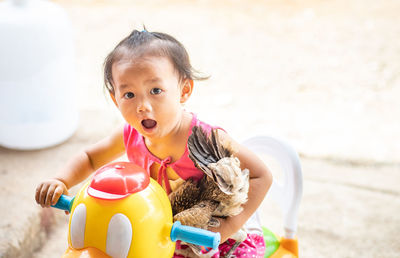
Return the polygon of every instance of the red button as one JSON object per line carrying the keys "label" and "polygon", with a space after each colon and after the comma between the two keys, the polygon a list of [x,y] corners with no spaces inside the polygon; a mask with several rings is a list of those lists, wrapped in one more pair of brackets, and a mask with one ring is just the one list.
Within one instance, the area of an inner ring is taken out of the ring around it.
{"label": "red button", "polygon": [[150,181],[147,171],[140,167],[132,163],[126,162],[115,162],[102,167],[95,174],[88,188],[88,194],[93,197],[97,198],[110,200],[111,199],[120,199],[137,192],[141,191],[147,187]]}

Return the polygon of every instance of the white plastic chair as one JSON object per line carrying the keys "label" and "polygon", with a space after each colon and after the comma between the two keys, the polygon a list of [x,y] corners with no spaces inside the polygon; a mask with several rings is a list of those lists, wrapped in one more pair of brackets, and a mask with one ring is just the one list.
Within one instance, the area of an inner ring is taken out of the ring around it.
{"label": "white plastic chair", "polygon": [[257,136],[244,141],[242,144],[257,154],[265,154],[275,159],[282,169],[284,176],[283,180],[274,179],[270,189],[267,195],[267,198],[272,198],[280,207],[283,213],[284,219],[283,223],[284,229],[284,233],[283,237],[287,239],[294,239],[297,231],[297,219],[298,211],[302,195],[302,191],[303,183],[301,166],[298,154],[291,146],[281,139],[265,136]]}

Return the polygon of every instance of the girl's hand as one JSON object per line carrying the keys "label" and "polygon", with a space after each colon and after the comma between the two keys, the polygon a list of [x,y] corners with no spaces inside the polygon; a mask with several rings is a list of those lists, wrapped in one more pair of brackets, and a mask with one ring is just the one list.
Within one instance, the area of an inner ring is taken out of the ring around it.
{"label": "girl's hand", "polygon": [[238,227],[234,225],[233,224],[233,220],[232,222],[231,218],[217,218],[218,221],[219,219],[219,224],[221,224],[217,227],[208,227],[208,230],[214,232],[219,232],[221,236],[221,239],[220,243],[222,244],[224,242],[231,236],[241,228],[240,226]]}
{"label": "girl's hand", "polygon": [[50,205],[55,205],[62,194],[68,194],[68,191],[66,185],[61,181],[57,179],[51,179],[43,182],[36,188],[36,192],[35,196],[36,202],[42,206],[43,207],[50,207]]}

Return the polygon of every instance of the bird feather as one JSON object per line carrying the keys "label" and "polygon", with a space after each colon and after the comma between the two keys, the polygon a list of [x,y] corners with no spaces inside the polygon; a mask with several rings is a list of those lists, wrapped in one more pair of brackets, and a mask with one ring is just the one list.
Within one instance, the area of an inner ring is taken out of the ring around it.
{"label": "bird feather", "polygon": [[[189,157],[193,162],[197,168],[206,174],[198,183],[191,180],[188,184],[184,184],[169,196],[173,207],[174,221],[179,220],[184,225],[188,225],[206,229],[210,226],[218,226],[219,222],[217,218],[233,216],[240,213],[243,209],[242,205],[247,201],[247,197],[249,185],[249,173],[247,169],[241,170],[239,159],[233,156],[234,151],[230,142],[220,140],[217,130],[212,130],[209,134],[199,126],[194,126],[188,140]],[[189,245],[194,252],[198,253],[198,249],[192,245]]]}

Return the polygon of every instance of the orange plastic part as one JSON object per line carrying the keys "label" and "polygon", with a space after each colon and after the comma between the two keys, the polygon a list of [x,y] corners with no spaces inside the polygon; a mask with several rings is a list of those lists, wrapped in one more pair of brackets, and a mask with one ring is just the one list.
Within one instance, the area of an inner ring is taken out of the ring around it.
{"label": "orange plastic part", "polygon": [[282,237],[280,240],[280,245],[276,252],[271,255],[270,258],[297,258],[298,256],[298,242],[297,238],[295,239],[287,239]]}
{"label": "orange plastic part", "polygon": [[292,253],[297,257],[298,257],[298,242],[297,238],[295,239],[287,239],[282,237],[280,243],[282,247]]}

